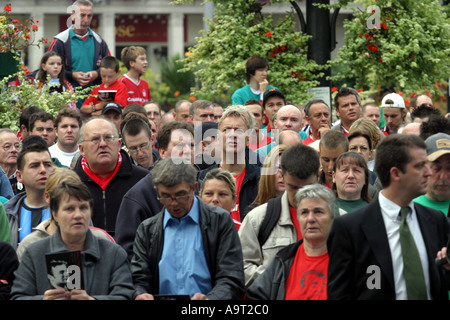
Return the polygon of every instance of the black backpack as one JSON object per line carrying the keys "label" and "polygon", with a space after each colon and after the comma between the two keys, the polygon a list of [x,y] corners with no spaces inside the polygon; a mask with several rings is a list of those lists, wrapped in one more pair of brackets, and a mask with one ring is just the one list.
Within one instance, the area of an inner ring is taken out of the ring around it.
{"label": "black backpack", "polygon": [[277,223],[280,217],[281,213],[281,197],[277,197],[269,200],[267,205],[266,214],[262,222],[258,235],[258,240],[261,247],[267,240],[274,227]]}

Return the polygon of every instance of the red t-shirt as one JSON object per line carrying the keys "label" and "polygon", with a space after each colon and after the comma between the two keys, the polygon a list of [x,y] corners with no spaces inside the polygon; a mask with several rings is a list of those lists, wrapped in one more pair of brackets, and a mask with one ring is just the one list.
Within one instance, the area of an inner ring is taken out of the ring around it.
{"label": "red t-shirt", "polygon": [[297,210],[289,205],[289,208],[291,220],[294,225],[295,229],[296,229],[297,237],[297,241],[303,238],[302,237],[302,236],[300,228],[299,223],[297,216]]}
{"label": "red t-shirt", "polygon": [[248,146],[252,151],[256,151],[259,148],[267,145],[271,143],[273,139],[272,137],[265,135],[263,135],[263,139],[262,139],[256,143],[249,143]]}
{"label": "red t-shirt", "polygon": [[151,101],[150,91],[148,83],[144,79],[140,79],[138,83],[134,82],[126,73],[118,80],[127,86],[127,105],[132,103],[136,103],[142,105],[147,101]]}
{"label": "red t-shirt", "polygon": [[124,109],[127,105],[127,91],[126,86],[122,83],[120,81],[116,80],[113,84],[106,88],[105,87],[103,82],[100,86],[99,86],[93,89],[89,94],[89,95],[84,102],[83,105],[88,105],[92,102],[94,105],[100,103],[98,102],[102,102],[96,97],[98,95],[98,91],[101,90],[117,90],[115,97],[115,99],[111,102],[114,102],[120,104]]}
{"label": "red t-shirt", "polygon": [[240,173],[236,175],[233,176],[236,180],[236,204],[234,208],[231,212],[231,216],[236,227],[238,231],[239,230],[241,223],[240,213],[239,208],[239,197],[240,189],[242,185],[246,172],[246,168],[244,168],[244,170]]}
{"label": "red t-shirt", "polygon": [[329,257],[327,252],[320,256],[308,256],[305,252],[303,242],[299,247],[296,254],[287,279],[285,289],[285,300],[327,300],[327,278]]}

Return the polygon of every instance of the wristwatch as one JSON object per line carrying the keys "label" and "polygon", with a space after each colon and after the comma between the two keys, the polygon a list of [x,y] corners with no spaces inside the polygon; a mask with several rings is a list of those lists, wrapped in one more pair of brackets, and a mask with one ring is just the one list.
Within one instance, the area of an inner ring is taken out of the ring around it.
{"label": "wristwatch", "polygon": [[92,105],[92,113],[96,111],[95,105]]}

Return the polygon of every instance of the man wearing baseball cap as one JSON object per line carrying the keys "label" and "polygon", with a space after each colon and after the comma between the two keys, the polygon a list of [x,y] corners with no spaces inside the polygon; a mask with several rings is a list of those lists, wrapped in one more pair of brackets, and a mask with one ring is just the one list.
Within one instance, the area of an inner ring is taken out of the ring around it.
{"label": "man wearing baseball cap", "polygon": [[280,108],[287,104],[284,96],[280,89],[272,88],[264,92],[262,107],[263,105],[264,114],[266,119],[266,123],[261,126],[265,134],[272,137],[272,132],[270,131],[274,128],[273,124],[274,116]]}
{"label": "man wearing baseball cap", "polygon": [[110,103],[106,104],[102,110],[102,116],[116,125],[117,128],[119,133],[119,136],[122,136],[121,132],[120,125],[123,119],[122,116],[122,112],[123,108],[120,104],[113,102],[108,102]]}
{"label": "man wearing baseball cap", "polygon": [[396,93],[390,93],[385,96],[382,100],[381,106],[386,125],[382,130],[383,134],[387,136],[391,134],[397,133],[400,127],[404,124],[406,115],[407,114],[404,100],[402,96]]}
{"label": "man wearing baseball cap", "polygon": [[449,213],[450,201],[450,135],[443,133],[436,133],[425,140],[427,148],[427,154],[432,173],[428,180],[428,185],[426,194],[418,197],[413,201],[425,206],[430,207],[443,212],[447,217]]}

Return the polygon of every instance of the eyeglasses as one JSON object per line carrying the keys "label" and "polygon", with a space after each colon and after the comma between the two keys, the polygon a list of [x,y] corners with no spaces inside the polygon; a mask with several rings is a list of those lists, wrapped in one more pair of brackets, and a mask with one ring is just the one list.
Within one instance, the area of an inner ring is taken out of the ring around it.
{"label": "eyeglasses", "polygon": [[172,201],[176,201],[177,203],[182,204],[186,203],[191,196],[192,195],[181,195],[183,196],[169,197],[162,197],[158,196],[157,199],[164,205],[170,204]]}
{"label": "eyeglasses", "polygon": [[139,146],[134,147],[130,147],[128,148],[129,152],[134,154],[138,152],[139,151],[143,151],[148,149],[149,145],[149,143],[144,143]]}
{"label": "eyeglasses", "polygon": [[22,150],[21,149],[21,144],[19,143],[15,143],[17,144],[6,144],[3,146],[2,147],[4,151],[10,151],[13,147],[18,151]]}
{"label": "eyeglasses", "polygon": [[92,143],[97,145],[100,144],[100,143],[102,139],[107,143],[111,143],[117,139],[117,137],[111,134],[106,134],[102,136],[95,136],[90,139],[86,139],[82,141],[88,142],[92,142]]}

